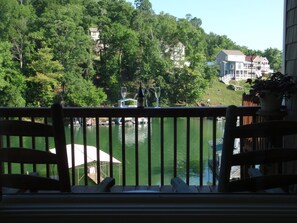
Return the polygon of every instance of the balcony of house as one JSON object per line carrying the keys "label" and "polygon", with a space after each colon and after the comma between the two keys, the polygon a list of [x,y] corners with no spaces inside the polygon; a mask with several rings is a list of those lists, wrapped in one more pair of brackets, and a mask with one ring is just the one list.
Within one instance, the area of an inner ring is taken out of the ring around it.
{"label": "balcony of house", "polygon": [[[169,220],[173,222],[183,220],[191,221],[203,220],[216,223],[221,216],[225,220],[246,222],[251,220],[255,221],[257,217],[269,219],[273,216],[272,222],[282,219],[290,220],[292,216],[297,217],[297,204],[295,196],[258,194],[221,194],[216,192],[220,153],[226,112],[226,107],[179,107],[157,108],[71,108],[65,107],[64,111],[67,146],[69,156],[68,163],[72,187],[77,189],[72,193],[68,194],[56,193],[3,193],[0,211],[6,222],[14,222],[25,217],[35,222],[40,220],[47,222],[59,219],[69,219],[73,222],[80,222],[87,219],[92,220],[100,219],[106,222],[135,222],[145,219],[159,222]],[[29,119],[38,122],[50,122],[50,108],[0,108],[1,116],[10,119]],[[246,121],[257,120],[257,106],[240,107],[238,122],[242,126]],[[108,193],[97,193],[87,188],[93,188],[107,177],[115,178],[115,184]],[[170,180],[177,176],[192,188],[192,193],[177,193]],[[28,169],[24,165],[17,167],[10,167],[7,171],[42,172],[55,177],[55,172],[48,167],[44,170],[38,166]],[[1,143],[27,143],[37,149],[40,142],[35,138],[25,140],[19,139],[4,139]],[[55,148],[49,141],[46,146],[49,151]],[[273,209],[270,202],[274,202]]]}

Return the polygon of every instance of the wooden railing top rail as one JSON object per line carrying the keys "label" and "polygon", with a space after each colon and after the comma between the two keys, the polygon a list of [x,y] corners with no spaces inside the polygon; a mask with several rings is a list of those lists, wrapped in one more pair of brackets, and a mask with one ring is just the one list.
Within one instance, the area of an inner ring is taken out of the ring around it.
{"label": "wooden railing top rail", "polygon": [[[224,117],[226,110],[226,105],[221,107],[179,107],[145,108],[141,109],[135,108],[119,108],[85,107],[64,107],[64,116],[67,117],[112,117],[154,117]],[[39,117],[43,117],[50,116],[50,109],[45,107],[41,108],[21,107],[0,107],[0,116],[17,117],[24,116]],[[239,116],[250,116],[255,114],[259,107],[255,106],[240,106]]]}

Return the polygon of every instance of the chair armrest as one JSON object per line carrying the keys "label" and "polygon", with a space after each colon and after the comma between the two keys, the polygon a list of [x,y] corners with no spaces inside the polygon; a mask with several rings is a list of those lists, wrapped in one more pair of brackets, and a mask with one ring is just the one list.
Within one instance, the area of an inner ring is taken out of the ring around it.
{"label": "chair armrest", "polygon": [[107,177],[97,185],[95,192],[110,192],[110,189],[113,185],[114,187],[115,181],[115,179],[111,177]]}
{"label": "chair armrest", "polygon": [[182,180],[178,177],[176,177],[171,179],[171,184],[175,190],[176,192],[180,193],[193,192],[197,192],[195,191],[190,187]]}

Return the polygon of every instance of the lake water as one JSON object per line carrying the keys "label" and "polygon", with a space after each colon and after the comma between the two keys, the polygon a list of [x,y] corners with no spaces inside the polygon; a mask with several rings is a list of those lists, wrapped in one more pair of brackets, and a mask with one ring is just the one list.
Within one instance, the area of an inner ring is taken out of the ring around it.
{"label": "lake water", "polygon": [[[173,176],[173,156],[174,140],[173,127],[174,123],[172,118],[164,118],[164,153],[161,152],[160,133],[160,118],[153,118],[151,125],[151,155],[152,159],[151,164],[152,185],[160,185],[161,181],[161,157],[164,157],[164,184],[169,186],[170,180]],[[140,125],[138,129],[138,151],[135,146],[135,125],[125,127],[125,151],[126,177],[126,185],[135,185],[136,181],[136,164],[138,167],[139,185],[148,185],[148,125]],[[191,117],[190,124],[190,184],[199,184],[199,177],[200,169],[199,165],[200,161],[199,147],[200,143],[199,135],[200,119]],[[187,145],[186,128],[187,118],[178,118],[177,123],[177,172],[180,177],[185,179],[186,173],[186,151]],[[203,184],[205,185],[212,181],[212,174],[208,167],[209,154],[210,154],[208,141],[212,139],[213,125],[213,120],[203,119],[203,143]],[[122,125],[112,125],[112,155],[123,163],[122,148]],[[100,126],[99,132],[100,136],[100,149],[109,153],[109,126]],[[87,136],[86,140],[88,145],[96,146],[96,129],[88,126],[86,130]],[[83,128],[75,128],[74,137],[75,143],[79,144],[83,144]],[[117,184],[121,184],[122,180],[121,171],[122,165],[113,167]],[[224,122],[218,120],[217,125],[217,134],[216,138],[220,138],[223,134]],[[70,128],[66,128],[67,141],[69,142]],[[138,152],[138,161],[136,161],[135,154]]]}

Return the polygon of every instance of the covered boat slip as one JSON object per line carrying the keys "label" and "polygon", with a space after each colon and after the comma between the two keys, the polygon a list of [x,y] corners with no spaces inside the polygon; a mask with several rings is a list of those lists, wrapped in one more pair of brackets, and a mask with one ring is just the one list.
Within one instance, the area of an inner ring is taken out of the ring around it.
{"label": "covered boat slip", "polygon": [[[109,176],[109,163],[112,161],[113,164],[115,164],[119,165],[119,169],[121,163],[120,161],[113,157],[111,159],[110,155],[94,146],[87,145],[86,148],[84,145],[80,144],[75,144],[74,143],[73,148],[71,144],[67,144],[67,152],[68,164],[69,168],[73,168],[74,167],[78,168],[78,172],[77,170],[78,176],[78,185],[80,181],[84,176],[84,173],[81,177],[79,169],[84,168],[83,165],[85,163],[85,159],[86,157],[86,162],[88,166],[88,177],[97,184],[98,183],[97,178],[97,169],[96,164],[98,160],[97,158],[99,157],[101,182],[105,177]],[[55,153],[55,148],[54,148],[50,150],[50,152]],[[73,163],[73,159],[74,157],[74,161]],[[86,155],[85,153],[86,150]]]}
{"label": "covered boat slip", "polygon": [[[99,193],[98,188],[102,183],[105,184],[104,179],[109,177],[109,165],[112,159],[112,163],[118,165],[120,169],[121,161],[113,157],[111,159],[110,155],[103,151],[98,149],[94,146],[85,146],[81,144],[73,144],[75,145],[67,144],[67,151],[68,165],[70,169],[74,167],[78,169],[77,174],[78,174],[77,178],[78,182],[72,188],[72,193]],[[172,185],[162,185],[164,186],[153,185],[149,186],[145,185],[129,185],[123,186],[115,185],[110,188],[110,192],[115,193],[124,193],[128,192],[145,193],[150,193],[154,192],[163,193],[175,193],[176,191]],[[83,185],[79,185],[81,181],[85,174],[80,174],[79,170],[84,168],[85,157],[87,161],[88,172],[88,176],[94,183],[99,185],[89,185],[87,186]],[[192,192],[201,193],[212,193],[216,192],[216,187],[212,186],[194,186],[190,186]],[[99,157],[100,163],[100,180],[100,184],[98,184],[97,177],[97,157]],[[53,153],[55,153],[55,148],[49,150]],[[86,158],[85,155],[85,148],[86,150]],[[107,184],[109,181],[107,178]]]}

